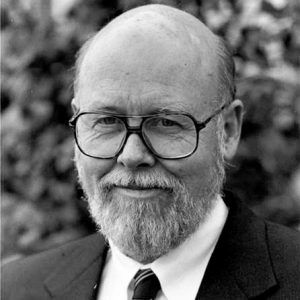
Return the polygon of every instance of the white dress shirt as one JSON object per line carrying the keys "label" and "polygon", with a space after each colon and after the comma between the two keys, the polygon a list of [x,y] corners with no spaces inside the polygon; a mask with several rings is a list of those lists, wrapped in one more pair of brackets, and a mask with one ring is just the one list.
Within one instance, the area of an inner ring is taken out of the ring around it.
{"label": "white dress shirt", "polygon": [[158,278],[161,284],[161,288],[156,297],[157,300],[194,300],[197,294],[210,258],[223,228],[228,214],[228,209],[222,199],[218,196],[218,201],[210,214],[205,221],[200,225],[198,230],[182,244],[178,247],[149,264],[144,265],[128,257],[119,251],[117,247],[110,242],[110,249],[107,256],[103,272],[101,278],[98,296],[97,300],[131,300],[133,293],[133,277],[139,269],[144,269],[151,268]]}

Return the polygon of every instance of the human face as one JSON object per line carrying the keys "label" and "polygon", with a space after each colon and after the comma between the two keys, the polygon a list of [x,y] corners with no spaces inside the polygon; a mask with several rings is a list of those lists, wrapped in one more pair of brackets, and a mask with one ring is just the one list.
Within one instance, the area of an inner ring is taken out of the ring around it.
{"label": "human face", "polygon": [[[115,159],[97,159],[86,156],[76,149],[75,156],[80,181],[88,199],[91,213],[103,234],[127,255],[141,262],[149,262],[166,253],[183,242],[206,218],[222,185],[223,173],[216,125],[213,121],[200,133],[198,149],[192,156],[177,160],[166,160],[155,157],[138,136],[134,133],[129,136],[121,153]],[[82,66],[78,92],[74,103],[82,111],[93,111],[104,110],[115,114],[144,115],[152,114],[162,109],[182,111],[194,115],[196,119],[203,120],[213,112],[210,101],[216,100],[217,94],[216,83],[211,80],[211,72],[216,71],[214,64],[209,64],[210,59],[202,63],[201,67],[194,71],[195,61],[194,56],[184,57],[181,50],[170,51],[170,44],[159,43],[151,37],[146,42],[143,35],[138,35],[134,32],[136,47],[126,47],[126,42],[134,37],[131,33],[128,38],[123,40],[111,38],[107,41],[96,41],[87,54]],[[120,54],[120,48],[125,50]],[[131,122],[141,122],[135,119]],[[105,49],[104,45],[111,45]],[[129,124],[134,126],[139,124]]]}

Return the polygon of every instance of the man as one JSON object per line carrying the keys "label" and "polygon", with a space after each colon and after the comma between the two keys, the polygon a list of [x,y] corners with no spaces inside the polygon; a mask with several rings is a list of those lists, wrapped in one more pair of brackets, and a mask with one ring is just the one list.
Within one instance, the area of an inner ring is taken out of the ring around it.
{"label": "man", "polygon": [[196,18],[174,8],[158,5],[150,5],[134,9],[115,19],[84,45],[78,58],[73,105],[74,116],[70,122],[75,131],[75,159],[79,179],[88,200],[91,214],[101,233],[7,265],[3,273],[3,299],[225,299],[300,299],[300,238],[298,233],[286,228],[260,220],[232,195],[221,192],[224,179],[224,164],[234,156],[239,141],[243,111],[242,103],[234,98],[234,64],[226,45]]}

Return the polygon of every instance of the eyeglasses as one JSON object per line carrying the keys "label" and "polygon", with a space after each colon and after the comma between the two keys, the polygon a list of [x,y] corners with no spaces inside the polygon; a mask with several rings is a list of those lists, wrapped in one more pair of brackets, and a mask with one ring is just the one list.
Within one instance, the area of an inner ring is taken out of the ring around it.
{"label": "eyeglasses", "polygon": [[[225,108],[229,104],[225,104],[204,121],[199,123],[192,115],[184,113],[172,112],[149,115],[134,115],[130,116],[103,112],[81,112],[72,117],[68,124],[73,128],[76,143],[80,151],[84,154],[90,157],[102,159],[110,159],[118,156],[124,147],[130,134],[137,134],[148,148],[156,157],[164,159],[178,159],[187,157],[193,154],[197,150],[199,140],[198,135],[199,131],[205,128],[208,123]],[[128,125],[128,119],[141,119],[140,126],[132,126]]]}

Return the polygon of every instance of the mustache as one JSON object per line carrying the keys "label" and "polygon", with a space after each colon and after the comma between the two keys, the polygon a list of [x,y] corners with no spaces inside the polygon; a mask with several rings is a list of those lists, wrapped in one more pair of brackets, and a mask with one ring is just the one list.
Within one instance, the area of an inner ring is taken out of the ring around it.
{"label": "mustache", "polygon": [[172,192],[182,186],[182,182],[174,176],[161,171],[154,170],[140,171],[135,172],[126,170],[116,169],[110,172],[101,178],[99,182],[99,188],[104,191],[109,192],[115,187],[121,187],[137,189],[145,189],[154,188],[163,189],[169,192]]}

